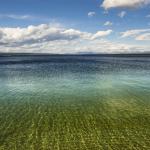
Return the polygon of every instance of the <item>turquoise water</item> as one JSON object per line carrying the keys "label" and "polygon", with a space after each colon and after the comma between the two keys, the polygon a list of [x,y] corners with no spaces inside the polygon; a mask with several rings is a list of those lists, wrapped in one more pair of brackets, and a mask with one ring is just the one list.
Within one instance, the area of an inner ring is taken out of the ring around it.
{"label": "turquoise water", "polygon": [[65,149],[121,149],[146,149],[150,148],[150,76],[150,57],[114,57],[94,56],[90,56],[14,56],[0,57],[0,149]]}

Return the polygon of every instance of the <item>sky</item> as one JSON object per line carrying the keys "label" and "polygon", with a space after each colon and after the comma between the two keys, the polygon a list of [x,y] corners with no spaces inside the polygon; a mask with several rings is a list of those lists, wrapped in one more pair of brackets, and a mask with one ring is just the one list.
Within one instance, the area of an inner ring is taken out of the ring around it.
{"label": "sky", "polygon": [[0,0],[0,52],[25,53],[46,53],[59,54],[102,53],[150,53],[150,0],[12,0]]}

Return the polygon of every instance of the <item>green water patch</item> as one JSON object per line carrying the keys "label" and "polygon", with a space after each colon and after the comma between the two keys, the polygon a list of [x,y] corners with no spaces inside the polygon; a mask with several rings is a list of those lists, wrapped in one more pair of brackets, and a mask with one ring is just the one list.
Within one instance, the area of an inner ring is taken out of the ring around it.
{"label": "green water patch", "polygon": [[143,91],[140,93],[136,91],[132,91],[128,88],[123,90],[115,90],[104,92],[101,91],[99,95],[96,93],[90,94],[92,93],[86,94],[88,96],[76,95],[71,95],[66,94],[62,95],[53,95],[45,96],[44,94],[40,96],[38,95],[17,95],[20,97],[5,96],[0,102],[0,149],[8,150],[13,149],[37,149],[49,149],[58,150],[60,149],[67,150],[82,149],[80,150],[95,149],[143,149],[147,150],[150,146],[150,103],[144,95]]}

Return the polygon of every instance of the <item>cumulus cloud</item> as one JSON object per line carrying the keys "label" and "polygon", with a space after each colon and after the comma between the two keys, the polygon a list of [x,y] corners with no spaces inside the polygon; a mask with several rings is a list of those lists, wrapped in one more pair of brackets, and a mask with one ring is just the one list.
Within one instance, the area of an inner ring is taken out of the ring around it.
{"label": "cumulus cloud", "polygon": [[112,22],[108,21],[107,20],[104,24],[104,26],[112,26],[114,24]]}
{"label": "cumulus cloud", "polygon": [[46,24],[42,24],[38,26],[31,26],[33,25],[26,27],[28,28],[0,28],[0,43],[4,45],[16,45],[31,44],[40,42],[44,42],[60,40],[72,40],[80,38],[88,38],[88,37],[90,34],[83,32],[77,31],[79,30],[69,29],[65,29],[57,27],[52,27]]}
{"label": "cumulus cloud", "polygon": [[40,24],[42,25],[34,26],[29,26],[26,28],[0,28],[0,43],[4,45],[16,45],[31,44],[40,42],[44,42],[59,41],[63,40],[69,41],[77,39],[87,39],[89,40],[94,38],[103,37],[108,35],[111,34],[112,30],[100,31],[99,31],[95,34],[94,34],[73,29],[66,29],[59,27],[53,27],[47,24]]}
{"label": "cumulus cloud", "polygon": [[94,12],[89,12],[88,15],[88,17],[92,17],[96,15],[96,13]]}
{"label": "cumulus cloud", "polygon": [[104,0],[101,6],[105,9],[108,10],[106,9],[115,8],[120,8],[118,7],[123,8],[136,8],[144,6],[150,4],[150,0]]}
{"label": "cumulus cloud", "polygon": [[126,16],[126,11],[122,11],[117,15],[121,18],[124,18],[125,14]]}

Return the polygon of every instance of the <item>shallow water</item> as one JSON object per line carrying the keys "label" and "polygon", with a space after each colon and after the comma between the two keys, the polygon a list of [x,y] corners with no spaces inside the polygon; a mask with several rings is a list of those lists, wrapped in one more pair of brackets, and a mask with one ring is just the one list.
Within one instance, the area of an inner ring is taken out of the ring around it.
{"label": "shallow water", "polygon": [[8,150],[13,149],[50,149],[57,150],[61,149],[65,150],[80,149],[78,150],[97,149],[149,149],[150,147],[150,61],[150,57],[123,57],[115,56],[111,57],[101,56],[67,56],[10,56],[0,57],[0,149]]}

